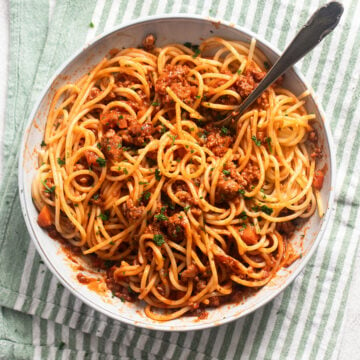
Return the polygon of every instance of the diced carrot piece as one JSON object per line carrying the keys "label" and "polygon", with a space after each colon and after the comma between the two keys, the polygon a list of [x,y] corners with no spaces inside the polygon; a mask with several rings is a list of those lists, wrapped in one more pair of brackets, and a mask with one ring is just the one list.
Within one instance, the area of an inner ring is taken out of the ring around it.
{"label": "diced carrot piece", "polygon": [[244,242],[248,245],[251,245],[256,244],[260,237],[258,234],[256,234],[255,228],[251,226],[247,226],[241,233],[241,237]]}
{"label": "diced carrot piece", "polygon": [[321,189],[323,185],[324,178],[324,174],[321,170],[317,170],[314,175],[313,184],[314,188],[318,190],[322,190]]}
{"label": "diced carrot piece", "polygon": [[48,207],[45,205],[40,212],[38,218],[38,225],[44,228],[50,227],[52,224],[51,213]]}

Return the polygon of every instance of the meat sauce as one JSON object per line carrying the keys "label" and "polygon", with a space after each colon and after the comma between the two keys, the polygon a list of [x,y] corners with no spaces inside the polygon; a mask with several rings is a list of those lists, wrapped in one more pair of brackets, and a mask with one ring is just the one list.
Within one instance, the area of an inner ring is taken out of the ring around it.
{"label": "meat sauce", "polygon": [[[136,117],[119,107],[113,107],[109,111],[98,114],[103,134],[99,146],[109,162],[119,162],[123,157],[124,147],[143,148],[153,140],[161,137],[161,127],[148,120],[142,122],[138,121],[150,106],[142,90],[135,90],[142,99],[142,104],[126,99],[120,99],[131,107],[137,115]],[[186,235],[185,229],[186,225],[182,212],[187,208],[195,218],[201,217],[201,211],[186,184],[175,182],[173,191],[176,197],[183,203],[185,207],[164,201],[160,204],[154,215],[154,219],[148,221],[147,232],[161,235],[175,242],[182,242]],[[168,86],[182,102],[190,104],[196,100],[197,89],[189,80],[190,67],[186,65],[173,65],[167,64],[154,84],[147,78],[151,91],[156,93],[159,101],[165,108],[173,106],[173,100],[167,91]],[[215,195],[217,205],[239,198],[244,191],[250,191],[260,179],[260,169],[251,159],[246,166],[239,172],[237,162],[229,161],[225,163],[218,180]],[[210,125],[199,126],[198,142],[210,150],[215,158],[223,157],[235,142],[235,135],[228,130]],[[132,291],[130,286],[122,286],[114,276],[117,263],[104,261],[94,255],[88,256],[94,267],[103,270],[106,285],[113,295],[124,301],[135,302],[138,295]],[[250,66],[231,87],[244,99],[256,88],[267,73]],[[194,284],[194,292],[199,293],[206,287],[211,273],[205,258],[202,263],[208,268],[202,273],[195,264],[191,264],[180,273],[180,280],[185,283],[191,280]],[[70,244],[58,234],[53,225],[53,216],[46,205],[39,213],[38,224],[48,230],[50,236],[60,241],[75,256],[82,254],[81,249]],[[129,198],[121,206],[122,215],[130,224],[145,215],[146,199],[142,198],[135,202]],[[225,303],[239,302],[257,290],[235,285],[232,294],[223,297],[213,296],[208,298],[210,307],[217,307]],[[232,272],[240,275],[239,260],[225,254],[215,254],[215,262],[220,266],[227,268]],[[249,246],[256,244],[260,237],[252,226],[248,226],[240,231],[241,238]],[[126,74],[118,74],[115,81],[118,87],[131,88],[139,83],[137,79]],[[311,157],[319,159],[322,155],[322,150],[318,143],[317,131],[311,131],[308,136],[311,144]],[[293,220],[276,224],[277,232],[289,238],[296,229],[296,224]],[[99,157],[94,151],[85,151],[85,163],[99,171]],[[324,171],[316,170],[312,186],[321,191],[324,179]],[[207,318],[207,313],[203,304],[193,304],[193,311],[187,314]],[[155,46],[155,37],[150,34],[143,41],[143,48],[151,52]],[[102,94],[102,90],[95,86],[88,93],[87,101],[91,101]],[[81,284],[88,284],[95,280],[78,272],[77,279]],[[260,130],[255,135],[262,145],[266,145],[266,133]],[[234,104],[234,97],[223,97],[218,101],[223,104]],[[266,96],[262,95],[257,101],[264,107],[268,106]],[[181,159],[187,152],[180,148],[174,154]],[[105,97],[105,103],[118,97],[112,92]],[[148,153],[147,157],[156,160],[157,151]],[[290,215],[291,211],[284,209],[279,216]],[[157,290],[164,295],[164,290],[160,283]],[[99,196],[95,201],[101,206],[103,200]],[[83,183],[89,185],[89,178]],[[147,255],[151,261],[152,252]],[[121,278],[122,283],[128,278]],[[161,198],[166,199],[165,192]],[[213,113],[208,112],[210,119]],[[50,181],[47,186],[52,187]],[[78,167],[84,166],[81,162]],[[156,108],[157,104],[152,104]]]}
{"label": "meat sauce", "polygon": [[188,74],[190,69],[187,65],[172,65],[168,64],[160,75],[156,83],[155,88],[156,93],[160,95],[161,102],[166,106],[174,102],[165,89],[168,87],[175,93],[178,98],[186,103],[193,101],[197,93],[197,88],[191,85],[187,79]]}

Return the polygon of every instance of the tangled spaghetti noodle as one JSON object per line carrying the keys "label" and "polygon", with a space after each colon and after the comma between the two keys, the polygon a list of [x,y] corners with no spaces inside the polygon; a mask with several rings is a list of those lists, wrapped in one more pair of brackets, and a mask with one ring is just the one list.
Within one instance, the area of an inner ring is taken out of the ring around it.
{"label": "tangled spaghetti noodle", "polygon": [[306,112],[304,105],[307,92],[297,96],[281,86],[280,80],[263,93],[262,97],[241,116],[236,134],[226,127],[216,128],[211,122],[222,118],[249,94],[266,73],[266,58],[256,49],[254,40],[249,44],[214,37],[206,40],[198,47],[191,44],[173,44],[160,48],[154,46],[154,38],[150,35],[144,41],[145,49],[133,48],[114,50],[94,68],[75,83],[64,85],[57,91],[51,104],[40,154],[40,167],[32,186],[33,199],[40,212],[38,222],[42,227],[54,230],[75,247],[96,260],[99,267],[107,269],[107,284],[115,295],[126,300],[142,299],[146,302],[145,314],[151,318],[160,321],[170,320],[209,306],[217,306],[232,299],[246,288],[257,288],[266,284],[280,268],[296,259],[288,238],[295,229],[296,221],[310,217],[317,208],[321,217],[323,212],[319,195],[324,175],[315,169],[316,157],[321,156],[321,148],[316,146],[317,136],[309,123],[316,117]]}

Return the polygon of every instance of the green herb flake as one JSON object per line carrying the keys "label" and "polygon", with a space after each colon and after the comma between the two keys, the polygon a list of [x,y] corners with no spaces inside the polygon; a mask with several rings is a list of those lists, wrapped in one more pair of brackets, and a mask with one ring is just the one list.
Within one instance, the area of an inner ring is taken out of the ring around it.
{"label": "green herb flake", "polygon": [[159,169],[156,169],[155,172],[155,179],[158,181],[162,180],[161,179],[161,173]]}
{"label": "green herb flake", "polygon": [[57,162],[60,166],[65,164],[65,159],[57,158]]}
{"label": "green herb flake", "polygon": [[199,99],[202,97],[199,95],[197,95],[196,98]]}
{"label": "green herb flake", "polygon": [[271,215],[273,211],[273,209],[268,207],[269,206],[263,205],[262,205],[260,209],[262,209],[260,210],[268,215]]}
{"label": "green herb flake", "polygon": [[146,181],[141,181],[140,180],[139,185],[147,185],[150,184]]}
{"label": "green herb flake", "polygon": [[142,196],[146,201],[150,199],[151,195],[151,193],[149,192],[144,192]]}
{"label": "green herb flake", "polygon": [[44,142],[44,139],[41,143],[41,147],[44,147],[48,145]]}
{"label": "green herb flake", "polygon": [[99,213],[101,214],[97,216],[100,217],[103,221],[107,221],[109,218],[109,214],[105,212],[106,213]]}
{"label": "green herb flake", "polygon": [[161,134],[163,134],[167,131],[167,127],[166,126],[162,124],[161,127],[161,131],[160,129]]}
{"label": "green herb flake", "polygon": [[229,131],[229,129],[224,126],[221,128],[221,135],[224,136],[228,135]]}
{"label": "green herb flake", "polygon": [[240,195],[244,195],[245,194],[245,190],[243,189],[239,189],[238,192]]}
{"label": "green herb flake", "polygon": [[99,157],[96,159],[96,161],[99,165],[101,167],[105,167],[106,165],[106,159]]}
{"label": "green herb flake", "polygon": [[256,136],[253,135],[251,138],[257,146],[261,146],[261,140],[257,139]]}
{"label": "green herb flake", "polygon": [[222,172],[224,173],[222,174],[229,175],[230,175],[230,171],[229,170],[225,170],[225,168]]}
{"label": "green herb flake", "polygon": [[90,22],[89,26],[90,28],[94,28],[94,26],[95,26],[93,22]]}
{"label": "green herb flake", "polygon": [[161,105],[157,102],[154,102],[153,101],[152,106],[158,106]]}
{"label": "green herb flake", "polygon": [[167,221],[168,219],[169,218],[165,215],[161,213],[156,215],[155,214],[154,218],[160,221]]}
{"label": "green herb flake", "polygon": [[197,47],[194,51],[194,53],[192,57],[195,58],[199,56],[200,54],[200,49],[198,48]]}
{"label": "green herb flake", "polygon": [[55,186],[49,187],[46,183],[47,180],[43,181],[42,179],[41,182],[45,188],[45,192],[48,193],[52,193],[54,192],[56,187]]}
{"label": "green herb flake", "polygon": [[125,168],[123,168],[122,171],[125,175],[128,175],[128,170]]}
{"label": "green herb flake", "polygon": [[268,145],[269,151],[271,153],[272,153],[272,149],[271,142],[272,141],[271,137],[267,137],[265,140]]}
{"label": "green herb flake", "polygon": [[187,213],[191,207],[190,205],[186,206],[184,208],[185,213]]}
{"label": "green herb flake", "polygon": [[247,219],[247,215],[245,211],[242,211],[239,215],[240,219],[245,220]]}
{"label": "green herb flake", "polygon": [[241,69],[238,69],[237,72],[238,75],[241,75],[242,71]]}
{"label": "green herb flake", "polygon": [[156,245],[161,246],[163,244],[164,244],[165,241],[164,240],[163,235],[159,234],[155,234],[153,238],[153,240]]}
{"label": "green herb flake", "polygon": [[168,134],[169,138],[172,139],[172,145],[174,145],[176,139],[176,135]]}

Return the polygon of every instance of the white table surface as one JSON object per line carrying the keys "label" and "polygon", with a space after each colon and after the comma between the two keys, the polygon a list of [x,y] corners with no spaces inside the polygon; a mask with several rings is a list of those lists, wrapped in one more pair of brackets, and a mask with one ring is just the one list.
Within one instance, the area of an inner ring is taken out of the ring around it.
{"label": "white table surface", "polygon": [[[349,298],[347,306],[344,326],[341,334],[342,338],[341,342],[339,360],[353,360],[360,359],[360,275],[360,254],[357,254],[356,268],[355,275],[352,281],[351,285]],[[9,5],[7,0],[0,0],[0,43],[1,47],[0,56],[0,182],[2,178],[2,162],[3,132],[5,120],[6,100],[7,84],[9,44]]]}

